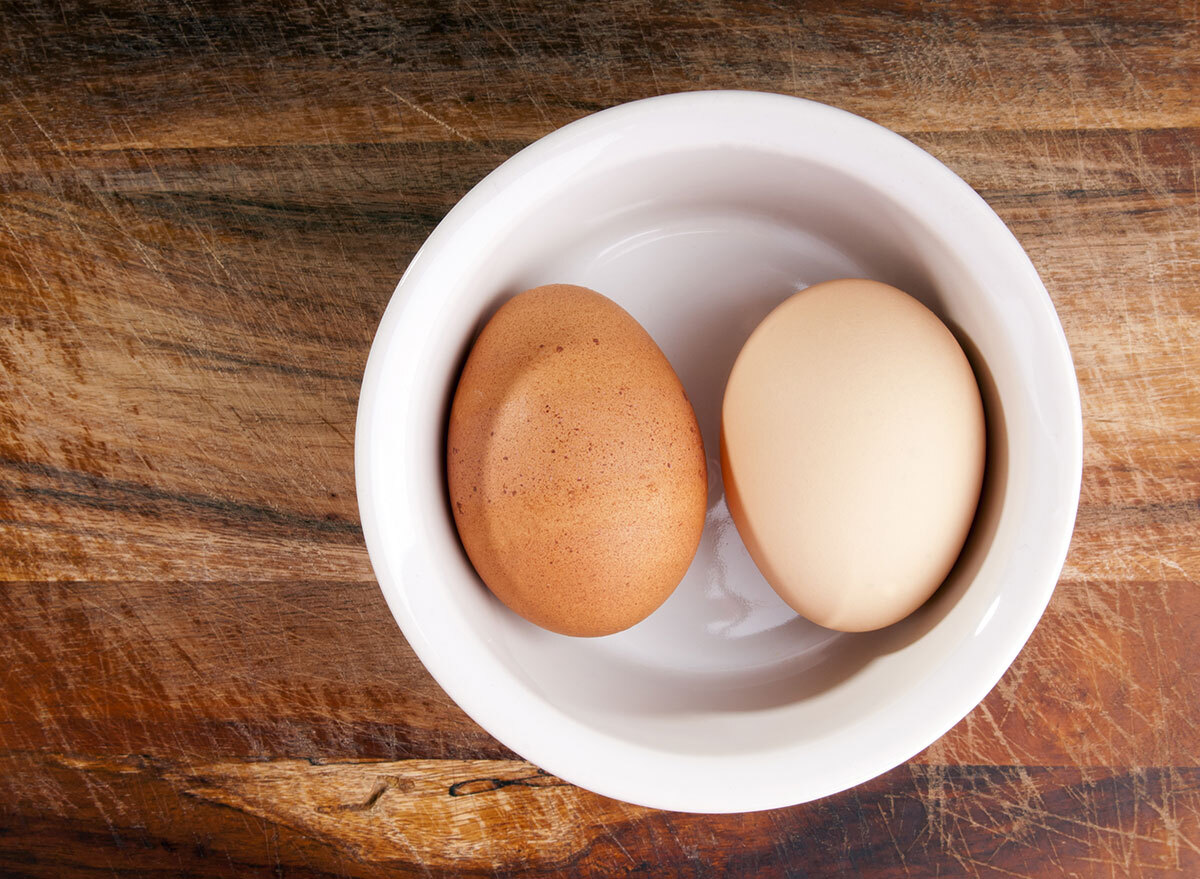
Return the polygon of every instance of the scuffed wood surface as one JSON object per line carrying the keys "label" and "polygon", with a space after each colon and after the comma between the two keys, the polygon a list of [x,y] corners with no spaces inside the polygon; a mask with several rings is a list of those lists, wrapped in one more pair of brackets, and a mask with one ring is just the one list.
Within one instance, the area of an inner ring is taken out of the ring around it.
{"label": "scuffed wood surface", "polygon": [[[1200,424],[1200,24],[1194,4],[904,3],[876,6],[621,2],[564,8],[521,1],[396,6],[301,1],[293,4],[5,4],[0,13],[0,874],[241,876],[542,875],[1200,876]],[[522,762],[467,719],[431,680],[400,635],[372,579],[355,510],[351,446],[358,383],[375,325],[404,266],[443,213],[497,162],[544,133],[591,111],[650,94],[715,86],[783,91],[839,105],[900,131],[950,165],[988,199],[1026,247],[1050,290],[1073,350],[1084,398],[1085,470],[1078,528],[1062,579],[1042,624],[997,689],[954,730],[904,768],[821,803],[747,816],[684,816],[627,806],[572,788]]]}
{"label": "scuffed wood surface", "polygon": [[[652,812],[582,791],[519,761],[493,760],[315,763],[305,760],[173,764],[141,757],[93,759],[39,754],[36,760],[0,761],[5,776],[57,792],[75,790],[80,776],[88,778],[90,797],[60,799],[56,808],[22,818],[23,861],[12,858],[9,869],[36,868],[46,860],[83,874],[112,864],[113,839],[122,840],[120,867],[139,874],[172,873],[184,866],[203,875],[355,876],[493,874],[656,877],[676,873],[719,876],[902,875],[1185,875],[1194,861],[1195,820],[1166,825],[1196,812],[1200,798],[1200,768],[1128,770],[998,766],[913,766],[900,768],[841,796],[795,809],[720,818]],[[69,857],[59,853],[65,839],[73,843]]]}

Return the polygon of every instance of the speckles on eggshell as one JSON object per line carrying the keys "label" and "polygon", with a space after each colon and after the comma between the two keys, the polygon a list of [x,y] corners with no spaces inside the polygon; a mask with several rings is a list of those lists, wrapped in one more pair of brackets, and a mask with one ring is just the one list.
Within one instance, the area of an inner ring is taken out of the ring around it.
{"label": "speckles on eggshell", "polygon": [[[446,459],[453,496],[463,496],[463,509],[454,516],[466,550],[485,583],[513,610],[548,629],[574,635],[601,635],[621,630],[647,616],[672,592],[693,558],[703,526],[707,494],[707,467],[694,414],[669,363],[642,328],[612,301],[584,288],[556,285],[527,292],[506,303],[486,326],[469,355],[452,408],[448,444],[462,452]],[[453,490],[458,484],[473,486],[471,494]],[[560,358],[537,354],[549,348]]]}

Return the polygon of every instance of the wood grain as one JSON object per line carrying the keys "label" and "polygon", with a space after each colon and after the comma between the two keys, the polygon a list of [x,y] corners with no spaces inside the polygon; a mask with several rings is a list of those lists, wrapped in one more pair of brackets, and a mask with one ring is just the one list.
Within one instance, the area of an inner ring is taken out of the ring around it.
{"label": "wood grain", "polygon": [[[199,876],[565,875],[653,877],[675,872],[704,876],[907,875],[1094,875],[1194,875],[1200,860],[1194,845],[1200,778],[1199,769],[1115,771],[1101,769],[947,766],[904,766],[835,799],[774,812],[715,817],[654,812],[584,792],[517,760],[320,763],[297,761],[191,763],[184,768],[135,756],[109,759],[40,756],[6,759],[0,785],[38,788],[52,806],[19,819],[23,849],[14,853],[0,835],[0,867],[14,875],[40,875],[46,859],[81,876],[120,870],[137,875],[170,874],[182,869]],[[73,843],[69,858],[58,853],[65,840]]]}
{"label": "wood grain", "polygon": [[[1200,20],[1194,4],[963,2],[951,9],[926,4],[612,3],[560,8],[520,0],[383,6],[373,2],[9,4],[0,7],[0,875],[380,876],[385,875],[1200,876],[1200,181]],[[1085,470],[1078,526],[1062,579],[1042,624],[997,689],[954,730],[909,764],[848,793],[789,810],[717,818],[656,812],[606,800],[544,776],[475,727],[430,679],[398,631],[373,581],[354,506],[352,442],[359,379],[376,323],[403,268],[443,214],[496,163],[544,133],[596,109],[651,94],[700,88],[752,88],[796,94],[839,105],[900,131],[955,169],[990,202],[1031,254],[1059,311],[1080,376],[1085,422]]]}

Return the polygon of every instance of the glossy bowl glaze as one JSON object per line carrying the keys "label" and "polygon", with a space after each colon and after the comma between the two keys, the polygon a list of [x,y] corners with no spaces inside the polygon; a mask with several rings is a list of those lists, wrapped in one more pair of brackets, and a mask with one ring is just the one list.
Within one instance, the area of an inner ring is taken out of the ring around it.
{"label": "glossy bowl glaze", "polygon": [[[704,812],[759,810],[807,801],[848,788],[896,766],[936,740],[987,695],[1027,640],[1052,593],[1069,544],[1080,489],[1082,432],[1078,390],[1067,344],[1050,299],[1021,246],[983,200],[945,166],[900,136],[852,114],[801,99],[749,92],[698,92],[643,100],[597,113],[554,132],[508,160],[464,197],[435,230],[402,277],[375,337],[362,387],[356,435],[356,476],[363,529],[375,572],[393,613],[423,663],[462,709],[504,744],[551,773],[608,796],[659,808]],[[769,310],[800,287],[839,277],[867,277],[890,283],[921,299],[950,326],[968,353],[983,392],[988,421],[988,467],[980,510],[962,558],[935,597],[909,618],[882,631],[851,635],[825,630],[795,615],[766,584],[746,553],[724,503],[718,459],[720,405],[727,374],[745,338]],[[619,302],[651,333],[681,377],[701,424],[711,471],[707,523],[699,552],[675,594],[651,617],[624,633],[597,639],[576,639],[544,632],[512,614],[480,583],[459,543],[445,494],[443,446],[448,407],[461,364],[477,330],[505,298],[552,281],[590,286]]]}

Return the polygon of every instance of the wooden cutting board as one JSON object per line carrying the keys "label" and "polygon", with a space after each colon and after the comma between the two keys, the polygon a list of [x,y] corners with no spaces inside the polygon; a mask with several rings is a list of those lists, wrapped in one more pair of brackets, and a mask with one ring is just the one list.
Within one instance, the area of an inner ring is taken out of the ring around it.
{"label": "wooden cutting board", "polygon": [[[1200,212],[1200,24],[1194,4],[961,3],[791,9],[772,4],[456,2],[386,8],[370,2],[134,3],[3,5],[0,20],[0,875],[382,876],[395,874],[533,876],[1200,876]],[[908,764],[839,797],[775,812],[717,817],[661,813],[608,800],[547,777],[488,737],[441,692],[406,645],[373,580],[355,510],[352,445],[358,384],[375,326],[403,268],[442,215],[495,164],[541,135],[592,111],[651,94],[699,88],[766,89],[833,103],[898,130],[955,169],[993,205],[1030,253],[1058,309],[1078,367],[1086,425],[1082,499],[1074,543],[1053,601],[1029,644],[993,693],[948,735]]]}

